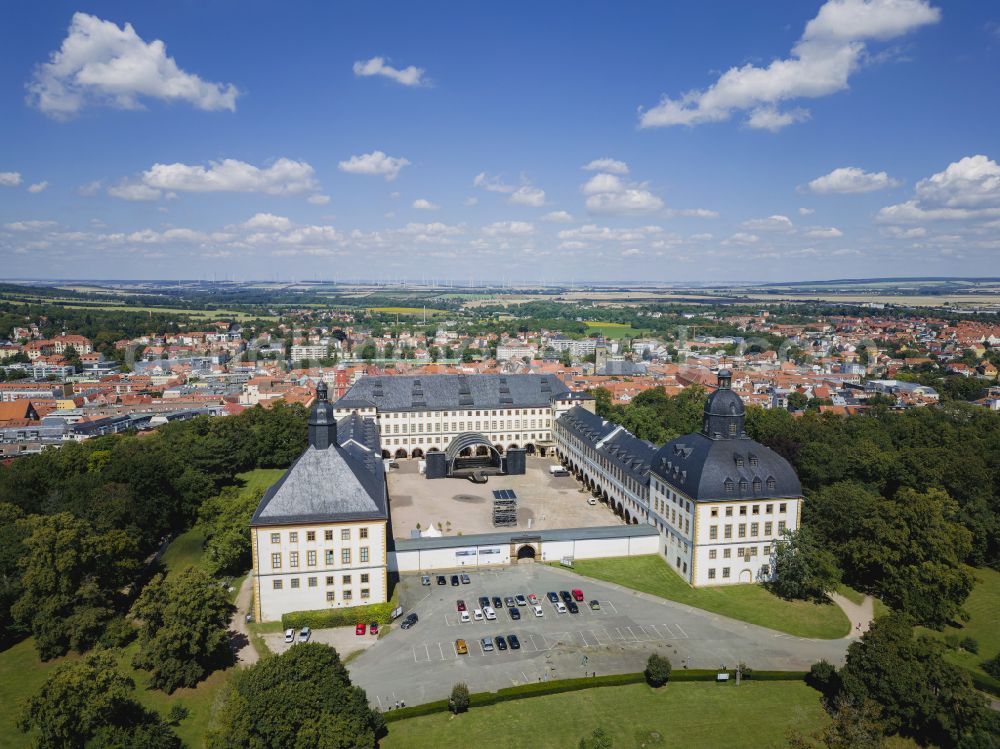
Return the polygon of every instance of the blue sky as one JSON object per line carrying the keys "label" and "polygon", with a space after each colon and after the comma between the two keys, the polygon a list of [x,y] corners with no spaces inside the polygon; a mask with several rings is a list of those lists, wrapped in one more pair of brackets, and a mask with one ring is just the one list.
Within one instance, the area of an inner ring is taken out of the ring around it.
{"label": "blue sky", "polygon": [[382,278],[531,281],[756,281],[908,275],[1000,275],[1000,9],[992,3],[930,0],[787,2],[408,4],[332,3],[36,3],[6,6],[0,27],[0,251],[4,277],[312,279]]}

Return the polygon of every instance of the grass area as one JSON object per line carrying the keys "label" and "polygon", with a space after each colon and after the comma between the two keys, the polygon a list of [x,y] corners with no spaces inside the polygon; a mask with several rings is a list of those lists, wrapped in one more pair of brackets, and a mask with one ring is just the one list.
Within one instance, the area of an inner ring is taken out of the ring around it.
{"label": "grass area", "polygon": [[202,568],[203,556],[203,548],[206,538],[204,531],[199,528],[194,528],[177,536],[170,544],[162,556],[162,561],[168,573],[177,572],[191,566]]}
{"label": "grass area", "polygon": [[34,304],[57,304],[61,307],[69,309],[88,309],[98,311],[131,312],[136,314],[161,313],[174,315],[203,321],[230,320],[242,322],[258,319],[263,320],[277,320],[276,316],[263,313],[256,314],[227,309],[204,310],[164,307],[143,307],[107,301],[102,301],[95,303],[88,303],[78,299],[71,299],[61,300],[45,297],[28,298],[23,295],[10,295],[10,301],[28,301]]}
{"label": "grass area", "polygon": [[818,693],[800,682],[748,682],[738,686],[709,683],[677,683],[656,691],[643,684],[609,687],[500,703],[453,717],[446,713],[409,719],[389,724],[389,734],[380,744],[382,749],[490,745],[495,743],[501,730],[505,746],[537,749],[575,747],[580,739],[602,726],[610,735],[615,749],[679,746],[678,740],[688,749],[703,747],[785,747],[787,730],[794,727],[812,732],[826,721]]}
{"label": "grass area", "polygon": [[833,604],[818,604],[801,601],[785,601],[758,585],[736,585],[693,589],[671,570],[664,560],[656,555],[574,561],[574,570],[579,574],[618,584],[653,595],[801,637],[824,639],[834,639],[847,636],[850,631],[850,622],[841,609]]}
{"label": "grass area", "polygon": [[946,655],[946,659],[955,664],[985,676],[980,664],[1000,653],[1000,572],[987,568],[969,570],[976,577],[976,584],[964,607],[971,619],[961,627],[946,627],[942,632],[921,628],[921,632],[938,638],[951,640],[971,637],[978,641],[979,653],[973,654],[961,649],[949,650]]}
{"label": "grass area", "polygon": [[421,315],[425,314],[432,315],[451,315],[455,313],[448,310],[431,308],[415,307],[375,307],[370,309],[371,312],[390,314],[407,315]]}
{"label": "grass area", "polygon": [[586,321],[584,324],[587,326],[589,333],[597,332],[601,334],[606,338],[618,339],[630,337],[640,337],[650,332],[645,329],[639,329],[633,328],[630,324],[607,322]]}
{"label": "grass area", "polygon": [[865,594],[852,588],[845,584],[841,583],[837,588],[836,592],[843,596],[856,605],[861,605],[865,599]]}
{"label": "grass area", "polygon": [[247,491],[253,491],[257,489],[261,489],[265,490],[277,481],[288,469],[283,468],[275,468],[271,469],[256,469],[236,475],[237,482],[241,484],[242,488]]}

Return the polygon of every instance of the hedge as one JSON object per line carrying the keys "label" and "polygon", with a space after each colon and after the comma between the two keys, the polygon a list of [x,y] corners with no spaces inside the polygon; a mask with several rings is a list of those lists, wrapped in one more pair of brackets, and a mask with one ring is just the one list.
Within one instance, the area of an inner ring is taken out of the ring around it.
{"label": "hedge", "polygon": [[352,626],[358,623],[364,623],[377,622],[381,624],[389,624],[391,611],[397,604],[393,601],[384,603],[342,608],[292,612],[287,613],[282,616],[282,627],[286,629],[290,628],[297,629],[303,627],[318,629],[343,626]]}
{"label": "hedge", "polygon": [[[644,672],[536,682],[504,688],[496,691],[470,694],[470,708],[490,706],[501,702],[610,686],[618,686],[645,682]],[[449,709],[447,699],[393,710],[384,713],[386,723],[445,712]],[[672,672],[669,682],[715,681],[718,670],[684,670]],[[748,680],[791,681],[804,680],[806,673],[795,671],[753,671]],[[730,684],[735,677],[735,672],[730,672]]]}

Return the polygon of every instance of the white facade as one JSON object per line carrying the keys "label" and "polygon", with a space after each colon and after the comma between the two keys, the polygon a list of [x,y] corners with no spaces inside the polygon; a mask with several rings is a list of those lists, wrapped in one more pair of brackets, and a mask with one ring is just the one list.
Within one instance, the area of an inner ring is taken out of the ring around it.
{"label": "white facade", "polygon": [[558,337],[547,339],[546,345],[557,351],[569,351],[573,357],[581,358],[595,352],[596,344],[596,339],[591,338],[577,339]]}
{"label": "white facade", "polygon": [[277,621],[286,612],[348,607],[387,602],[387,562],[386,523],[382,521],[358,521],[352,522],[286,526],[259,526],[252,528],[252,547],[255,576],[255,614],[258,621]]}
{"label": "white facade", "polygon": [[536,353],[536,349],[534,347],[522,344],[502,344],[497,347],[497,360],[524,359],[530,359],[534,357]]}

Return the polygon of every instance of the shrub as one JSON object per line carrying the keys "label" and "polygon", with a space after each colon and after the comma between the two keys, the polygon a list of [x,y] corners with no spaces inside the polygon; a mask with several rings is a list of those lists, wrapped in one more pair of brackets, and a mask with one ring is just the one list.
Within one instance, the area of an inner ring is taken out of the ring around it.
{"label": "shrub", "polygon": [[805,679],[806,683],[823,694],[828,697],[832,696],[837,690],[839,682],[839,678],[835,667],[826,660],[822,660],[812,665]]}
{"label": "shrub", "polygon": [[449,706],[452,712],[456,714],[464,712],[468,710],[470,702],[470,696],[468,688],[465,683],[457,683],[453,687],[449,701]]}
{"label": "shrub", "polygon": [[982,664],[982,668],[986,673],[995,678],[1000,679],[1000,653],[998,655],[986,661]]}
{"label": "shrub", "polygon": [[670,660],[656,653],[654,653],[649,656],[644,674],[647,682],[653,687],[660,687],[667,683],[672,669]]}
{"label": "shrub", "polygon": [[282,627],[286,629],[290,628],[297,629],[307,626],[313,629],[319,629],[342,626],[352,626],[360,622],[385,624],[389,623],[391,611],[396,605],[393,600],[385,603],[334,609],[326,609],[307,611],[290,612],[282,615]]}
{"label": "shrub", "polygon": [[963,638],[959,644],[962,649],[973,654],[978,654],[979,649],[978,640],[968,636]]}

